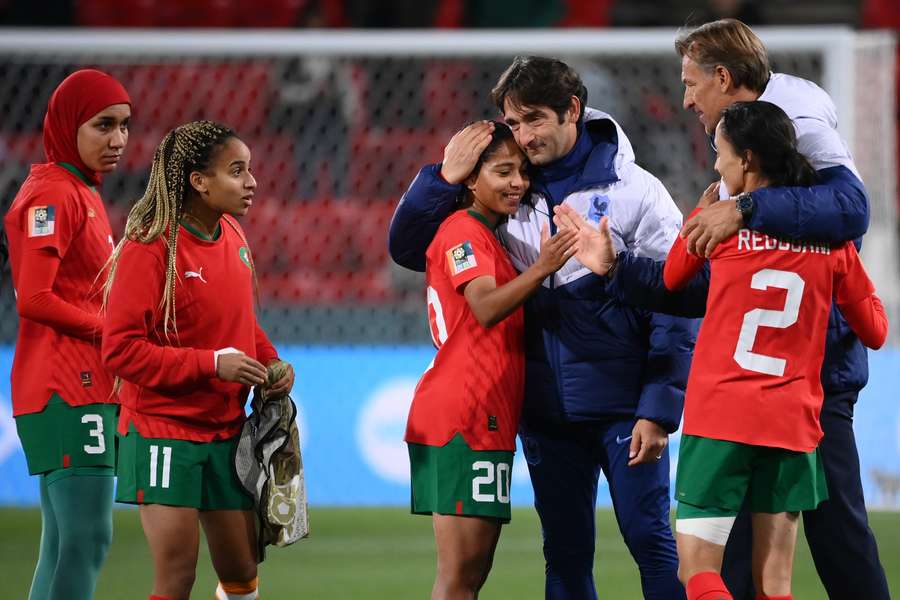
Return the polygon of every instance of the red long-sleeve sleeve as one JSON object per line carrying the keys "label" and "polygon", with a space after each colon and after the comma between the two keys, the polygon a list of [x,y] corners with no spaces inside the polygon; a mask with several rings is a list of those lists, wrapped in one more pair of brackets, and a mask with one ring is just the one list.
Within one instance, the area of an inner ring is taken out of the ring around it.
{"label": "red long-sleeve sleeve", "polygon": [[[159,306],[165,279],[165,271],[163,263],[150,246],[130,242],[123,247],[110,293],[103,329],[102,356],[104,365],[116,375],[134,384],[151,389],[168,390],[216,377],[214,350],[164,345],[156,330],[156,324],[160,316]],[[178,333],[170,328],[169,334],[173,343]]]}
{"label": "red long-sleeve sleeve", "polygon": [[873,294],[855,303],[840,305],[841,311],[851,327],[865,346],[874,349],[879,349],[886,340],[888,329],[888,320],[882,303],[878,295]]}
{"label": "red long-sleeve sleeve", "polygon": [[665,287],[672,292],[684,286],[703,266],[706,260],[702,257],[688,253],[685,240],[678,235],[668,254],[664,265],[663,276]]}
{"label": "red long-sleeve sleeve", "polygon": [[853,330],[865,346],[874,349],[880,348],[886,340],[888,328],[888,320],[882,302],[875,293],[874,285],[868,276],[856,249],[850,241],[837,251],[842,252],[835,274],[834,298],[844,316]]}
{"label": "red long-sleeve sleeve", "polygon": [[16,287],[16,302],[18,314],[22,317],[50,327],[57,331],[88,342],[99,343],[103,323],[99,316],[81,309],[66,301],[53,291],[53,285],[62,260],[54,250],[42,248],[26,248],[22,254],[19,266],[19,275]]}
{"label": "red long-sleeve sleeve", "polygon": [[257,321],[255,327],[256,355],[257,361],[264,365],[268,365],[273,360],[277,359],[278,355],[277,351],[265,332],[261,327]]}

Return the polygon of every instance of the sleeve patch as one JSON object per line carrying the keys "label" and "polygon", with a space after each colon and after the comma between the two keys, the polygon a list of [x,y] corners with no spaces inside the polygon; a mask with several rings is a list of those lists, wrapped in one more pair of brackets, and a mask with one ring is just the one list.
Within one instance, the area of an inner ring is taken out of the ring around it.
{"label": "sleeve patch", "polygon": [[35,237],[53,235],[55,231],[55,207],[50,204],[45,206],[32,206],[28,211],[28,237]]}
{"label": "sleeve patch", "polygon": [[456,275],[468,269],[476,267],[477,263],[471,243],[467,241],[452,248],[446,252],[449,267],[452,275]]}

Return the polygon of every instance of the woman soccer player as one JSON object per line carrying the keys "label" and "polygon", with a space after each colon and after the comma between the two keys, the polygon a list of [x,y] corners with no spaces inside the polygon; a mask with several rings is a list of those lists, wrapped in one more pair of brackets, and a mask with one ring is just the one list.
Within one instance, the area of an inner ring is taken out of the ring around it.
{"label": "woman soccer player", "polygon": [[112,382],[100,360],[101,300],[100,285],[94,285],[113,248],[112,231],[98,189],[103,174],[115,170],[127,142],[132,103],[121,83],[97,70],[80,70],[67,77],[52,94],[44,121],[43,140],[47,163],[34,165],[4,219],[19,314],[19,325],[11,378],[14,415],[30,473],[40,477],[42,528],[40,551],[29,598],[33,600],[57,599],[84,600],[91,598],[112,537],[112,507],[115,455],[114,430],[117,407],[111,396]]}
{"label": "woman soccer player", "polygon": [[[884,311],[852,242],[836,247],[802,241],[777,239],[743,228],[716,248],[710,256],[710,285],[705,318],[699,333],[688,382],[676,485],[677,512],[676,527],[681,580],[686,584],[688,600],[732,599],[719,574],[729,532],[746,497],[752,514],[754,583],[760,600],[791,599],[791,578],[799,511],[815,508],[828,495],[817,447],[822,435],[819,418],[823,397],[820,375],[832,298],[864,345],[878,349],[884,342],[888,328]],[[731,196],[737,196],[738,210],[753,190],[768,186],[810,186],[817,174],[797,150],[794,127],[785,113],[773,103],[738,102],[725,109],[714,134],[718,155],[715,166]],[[578,260],[587,246],[597,250],[591,269],[604,275],[613,255],[606,222],[593,232],[570,213],[557,213],[558,225],[580,229]],[[688,253],[685,241],[678,237],[663,267],[665,287],[678,290],[702,268],[706,259]],[[718,183],[708,187],[697,210],[718,198]]]}
{"label": "woman soccer player", "polygon": [[[884,342],[888,330],[885,313],[852,242],[835,247],[815,243],[776,239],[744,228],[716,248],[710,256],[711,274],[706,316],[699,332],[686,393],[684,432],[680,448],[676,490],[677,508],[676,525],[681,580],[686,584],[689,599],[730,597],[719,575],[729,531],[746,497],[753,517],[753,577],[759,599],[791,599],[791,580],[799,511],[815,508],[828,494],[817,446],[822,437],[819,419],[823,398],[820,375],[832,298],[864,345],[878,349]],[[795,128],[783,110],[770,102],[737,102],[725,110],[714,134],[718,153],[715,167],[731,196],[737,196],[737,211],[753,190],[768,186],[808,186],[814,184],[816,173],[796,148]],[[680,289],[703,265],[706,259],[688,253],[685,241],[679,237],[668,255],[663,274],[667,289]],[[718,197],[718,186],[710,186],[701,205]]]}
{"label": "woman soccer player", "polygon": [[[492,136],[465,181],[466,195],[462,208],[445,220],[426,252],[426,273],[428,312],[433,340],[439,352],[418,384],[410,411],[405,439],[408,444],[412,479],[412,513],[432,515],[437,549],[437,573],[432,592],[433,599],[475,599],[487,577],[502,524],[510,521],[510,481],[513,455],[524,391],[524,323],[521,305],[547,277],[562,267],[573,251],[574,234],[570,231],[550,237],[545,228],[538,261],[519,275],[493,231],[501,220],[516,212],[529,187],[528,162],[505,124],[494,122]],[[457,136],[465,139],[468,129]]]}
{"label": "woman soccer player", "polygon": [[[140,505],[141,522],[153,556],[155,572],[152,600],[187,600],[194,582],[199,542],[199,524],[203,526],[219,583],[216,600],[257,599],[256,533],[251,501],[234,473],[232,457],[245,416],[244,407],[250,386],[264,383],[267,365],[278,358],[275,350],[257,322],[254,311],[254,267],[246,238],[235,217],[247,214],[257,185],[250,170],[250,151],[231,129],[211,121],[187,123],[170,132],[157,147],[146,192],[129,213],[124,237],[115,250],[108,279],[102,353],[104,364],[121,380],[117,501]],[[272,389],[275,394],[289,391],[293,384],[292,368]]]}

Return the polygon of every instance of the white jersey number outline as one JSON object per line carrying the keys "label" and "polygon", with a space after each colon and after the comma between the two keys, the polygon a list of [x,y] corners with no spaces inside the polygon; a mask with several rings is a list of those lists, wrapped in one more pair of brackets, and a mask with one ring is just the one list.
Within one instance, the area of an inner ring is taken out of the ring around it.
{"label": "white jersey number outline", "polygon": [[805,284],[804,280],[795,272],[772,269],[762,269],[754,274],[751,281],[751,288],[764,291],[771,287],[787,290],[787,294],[783,310],[754,309],[745,313],[736,348],[733,356],[738,365],[747,370],[775,376],[783,376],[786,366],[786,359],[751,352],[759,327],[788,328],[797,322]]}

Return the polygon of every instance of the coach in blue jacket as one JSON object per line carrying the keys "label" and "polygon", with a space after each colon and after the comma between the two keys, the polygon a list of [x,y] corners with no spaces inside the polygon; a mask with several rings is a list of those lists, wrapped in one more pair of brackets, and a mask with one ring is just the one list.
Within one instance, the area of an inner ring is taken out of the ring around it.
{"label": "coach in blue jacket", "polygon": [[[520,434],[543,529],[547,598],[596,599],[592,574],[595,532],[595,504],[600,471],[606,475],[622,535],[639,568],[645,598],[664,600],[685,598],[677,576],[677,558],[669,521],[669,461],[666,435],[679,427],[696,323],[631,307],[605,295],[606,282],[573,259],[545,282],[526,304],[526,393]],[[532,164],[530,196],[497,232],[517,269],[523,271],[538,257],[542,227],[551,224],[552,207],[564,202],[595,223],[606,214],[616,233],[617,248],[652,261],[664,258],[680,228],[681,215],[662,183],[635,163],[631,144],[611,116],[585,108],[586,90],[577,73],[562,61],[537,57],[518,57],[500,78],[491,95]],[[401,200],[390,227],[390,252],[397,264],[422,271],[425,251],[441,221],[453,210],[463,189],[461,184],[489,136],[490,124],[478,123],[455,135],[446,150],[444,164],[424,166]]]}
{"label": "coach in blue jacket", "polygon": [[[829,96],[814,83],[784,74],[770,73],[766,49],[749,27],[737,20],[720,20],[702,26],[676,40],[676,50],[682,58],[682,77],[685,87],[684,108],[695,112],[709,135],[714,131],[721,111],[735,101],[766,100],[779,106],[792,118],[798,135],[798,148],[818,171],[819,184],[810,188],[764,188],[747,197],[726,199],[705,209],[683,228],[690,247],[707,256],[717,244],[745,226],[775,237],[839,243],[854,239],[858,248],[869,223],[868,198],[851,156],[836,129],[836,110]],[[825,396],[820,422],[825,434],[819,446],[830,497],[815,510],[803,512],[804,530],[818,574],[832,600],[870,599],[889,600],[889,593],[876,542],[868,524],[852,422],[855,401],[868,379],[867,352],[837,308],[832,306],[821,375]],[[635,306],[675,314],[698,317],[704,315],[709,279],[708,270],[700,274],[680,293],[668,294],[662,282],[662,264],[627,251],[619,253],[606,292]],[[723,576],[736,600],[751,600],[755,597],[751,575],[749,515],[741,515],[726,548]]]}

